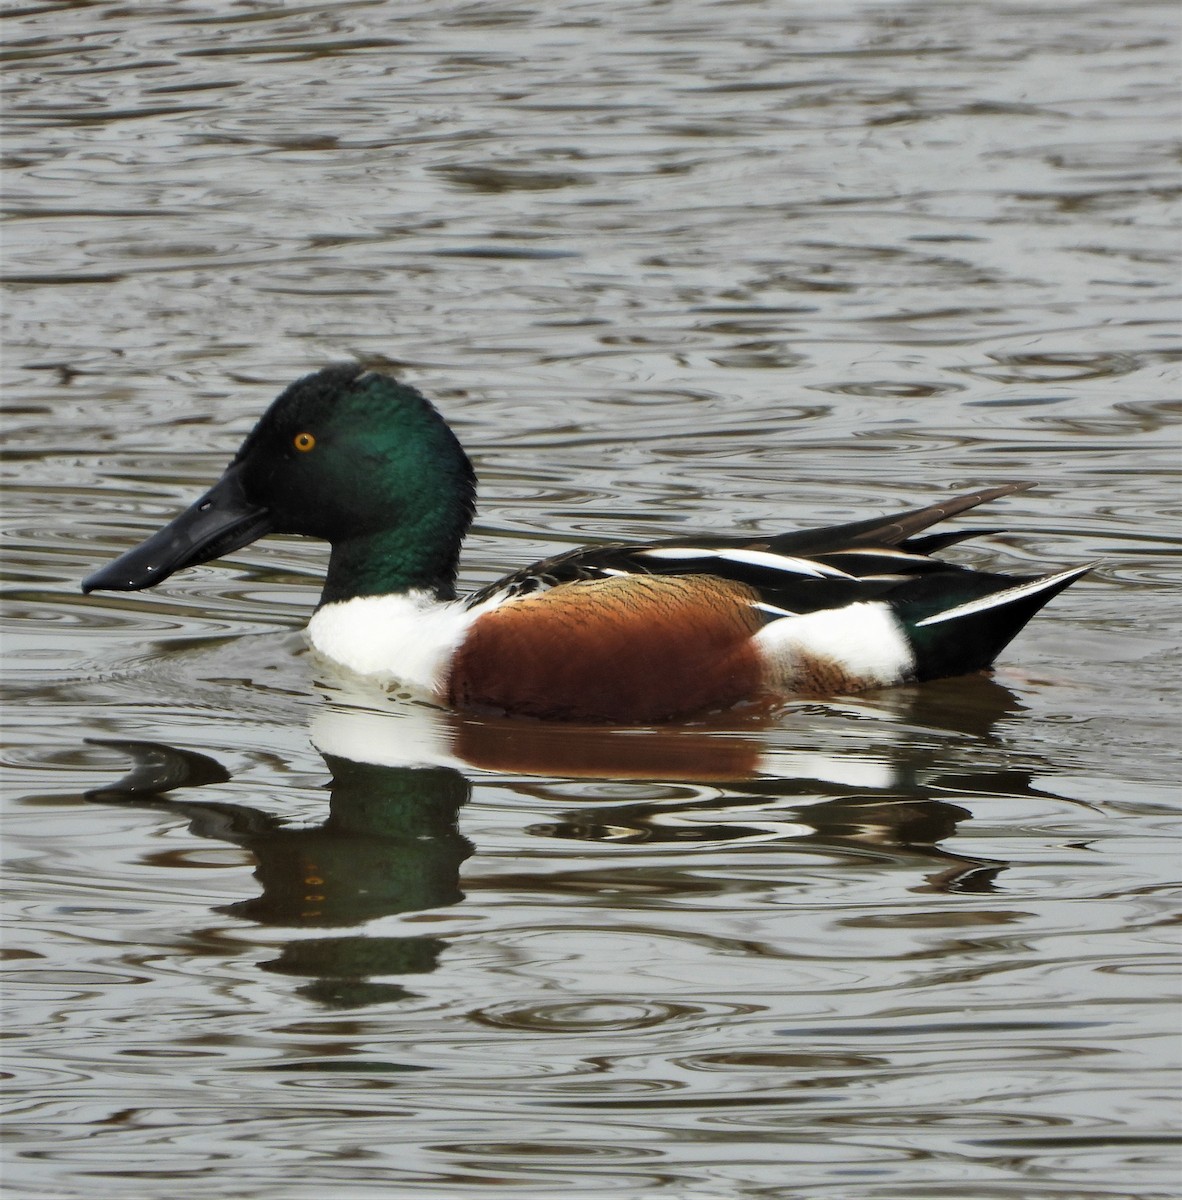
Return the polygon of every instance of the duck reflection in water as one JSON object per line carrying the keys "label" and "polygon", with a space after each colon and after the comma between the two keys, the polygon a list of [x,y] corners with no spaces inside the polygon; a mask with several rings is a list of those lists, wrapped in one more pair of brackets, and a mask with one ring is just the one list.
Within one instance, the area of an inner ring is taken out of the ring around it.
{"label": "duck reflection in water", "polygon": [[[88,801],[157,808],[187,816],[193,834],[243,847],[254,856],[261,895],[215,910],[270,926],[317,928],[357,926],[379,917],[445,907],[460,902],[459,870],[473,848],[457,829],[457,814],[471,792],[465,776],[448,767],[399,768],[322,755],[330,772],[328,817],[317,827],[296,827],[271,814],[246,805],[178,799],[163,793],[227,781],[230,773],[209,756],[155,743],[105,740],[99,744],[125,751],[134,760],[131,772],[116,784],[86,793]],[[445,943],[435,938],[362,935],[292,940],[266,970],[314,978],[317,982],[301,990],[316,1000],[343,1006],[401,999],[410,993],[400,986],[370,982],[375,977],[423,974],[433,970]]]}
{"label": "duck reflection in water", "polygon": [[[186,816],[194,834],[245,848],[256,858],[261,894],[217,910],[265,925],[306,929],[356,927],[380,917],[442,908],[461,902],[460,869],[473,850],[456,825],[471,788],[461,767],[489,772],[484,781],[570,806],[560,779],[640,780],[721,785],[694,789],[689,800],[668,797],[621,804],[618,793],[529,829],[536,836],[611,843],[690,843],[718,847],[755,841],[784,843],[794,852],[890,861],[924,873],[915,890],[988,892],[1005,862],[954,853],[943,846],[971,812],[944,795],[1046,796],[1023,770],[956,772],[940,730],[950,730],[978,748],[997,719],[1019,708],[1011,692],[983,678],[938,696],[928,688],[891,695],[891,710],[877,711],[869,726],[883,735],[838,754],[768,748],[758,720],[746,728],[653,730],[572,729],[519,721],[475,720],[423,708],[427,729],[415,724],[412,752],[393,713],[334,706],[321,710],[312,733],[330,773],[328,817],[317,827],[292,827],[281,818],[249,805],[179,799],[172,793],[227,781],[230,774],[209,756],[154,743],[108,740],[98,743],[130,755],[134,768],[118,783],[86,793],[91,802],[156,808]],[[301,992],[324,1003],[347,1007],[400,999],[411,993],[379,978],[432,972],[446,943],[436,938],[354,934],[294,940],[265,969],[313,979]],[[592,879],[582,872],[507,880],[502,872],[488,886],[585,892]],[[465,880],[469,891],[483,886],[477,877]]]}

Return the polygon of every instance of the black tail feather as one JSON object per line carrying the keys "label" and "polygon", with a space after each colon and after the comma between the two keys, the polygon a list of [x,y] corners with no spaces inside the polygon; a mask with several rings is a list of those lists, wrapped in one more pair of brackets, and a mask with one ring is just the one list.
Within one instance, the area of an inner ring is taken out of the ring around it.
{"label": "black tail feather", "polygon": [[[1049,600],[1096,566],[1091,564],[1047,576],[1020,578],[965,573],[965,579],[974,583],[979,594],[933,612],[931,602],[918,597],[897,607],[916,653],[916,675],[921,681],[988,668],[1006,646]],[[993,585],[981,593],[981,585],[989,581]]]}
{"label": "black tail feather", "polygon": [[979,505],[1016,492],[1028,490],[1036,486],[1034,482],[1018,482],[961,495],[920,509],[827,528],[786,533],[769,539],[769,548],[776,552],[801,555],[842,548],[899,546],[914,535],[943,520]]}

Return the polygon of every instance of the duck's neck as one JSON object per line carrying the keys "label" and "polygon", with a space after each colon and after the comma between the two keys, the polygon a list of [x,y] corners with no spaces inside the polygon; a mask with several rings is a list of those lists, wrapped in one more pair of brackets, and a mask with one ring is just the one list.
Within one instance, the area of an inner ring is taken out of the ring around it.
{"label": "duck's neck", "polygon": [[458,536],[436,540],[428,536],[417,538],[409,535],[405,528],[375,532],[333,542],[327,574],[318,607],[359,597],[398,594],[414,591],[426,592],[440,601],[454,599],[460,540]]}

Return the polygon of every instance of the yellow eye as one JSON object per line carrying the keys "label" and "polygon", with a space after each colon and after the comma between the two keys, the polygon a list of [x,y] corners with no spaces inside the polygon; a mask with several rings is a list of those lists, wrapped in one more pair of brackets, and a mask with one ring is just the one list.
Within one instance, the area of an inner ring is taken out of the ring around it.
{"label": "yellow eye", "polygon": [[296,450],[302,452],[306,452],[310,451],[316,446],[316,438],[310,432],[301,432],[296,434],[293,440],[293,444]]}

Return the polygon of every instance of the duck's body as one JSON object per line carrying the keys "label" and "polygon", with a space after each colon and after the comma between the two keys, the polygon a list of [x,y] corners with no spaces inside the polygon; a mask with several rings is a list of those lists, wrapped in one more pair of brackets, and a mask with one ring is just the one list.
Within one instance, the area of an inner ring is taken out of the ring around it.
{"label": "duck's body", "polygon": [[1088,568],[1033,579],[972,571],[931,558],[931,552],[971,534],[920,534],[945,517],[1031,485],[1005,485],[891,517],[764,538],[711,538],[583,548],[528,567],[466,598],[456,599],[454,585],[460,545],[474,512],[474,476],[464,452],[435,410],[413,389],[355,365],[327,368],[291,386],[263,417],[215,489],[165,529],[86,581],[84,590],[150,587],[183,566],[216,558],[270,531],[323,536],[333,547],[322,599],[308,626],[313,648],[349,671],[401,683],[447,704],[547,718],[635,723],[670,719],[766,698],[845,693],[987,668],[1035,612]]}

